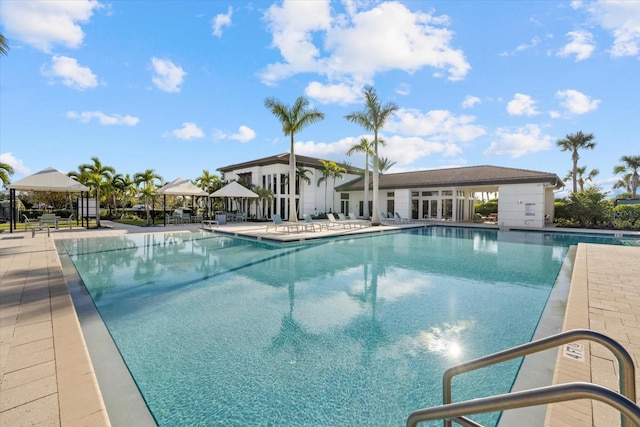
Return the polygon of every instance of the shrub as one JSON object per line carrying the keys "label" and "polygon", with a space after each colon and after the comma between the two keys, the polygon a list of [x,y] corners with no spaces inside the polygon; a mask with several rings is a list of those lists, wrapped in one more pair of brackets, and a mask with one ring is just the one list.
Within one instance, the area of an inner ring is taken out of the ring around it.
{"label": "shrub", "polygon": [[483,216],[489,216],[489,214],[498,212],[498,199],[493,199],[483,203],[475,203],[475,213],[479,213]]}
{"label": "shrub", "polygon": [[605,199],[606,194],[594,188],[590,188],[581,192],[571,194],[567,207],[569,218],[582,227],[593,227],[595,226],[608,227],[612,226],[613,212],[613,207],[611,202]]}
{"label": "shrub", "polygon": [[640,204],[636,205],[619,205],[613,208],[613,219],[612,223],[615,228],[619,229],[640,230]]}

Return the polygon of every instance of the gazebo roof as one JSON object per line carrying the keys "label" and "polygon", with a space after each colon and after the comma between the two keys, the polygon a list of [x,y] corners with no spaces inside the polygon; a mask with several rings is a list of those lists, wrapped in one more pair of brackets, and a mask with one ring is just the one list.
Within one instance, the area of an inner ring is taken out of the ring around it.
{"label": "gazebo roof", "polygon": [[186,179],[180,177],[158,189],[158,194],[171,195],[196,196],[207,196],[209,195],[206,191],[201,189],[195,185],[190,181]]}
{"label": "gazebo roof", "polygon": [[89,191],[89,188],[77,181],[71,178],[65,174],[51,167],[50,167],[8,185],[7,188],[19,191],[40,191],[63,192],[78,192]]}

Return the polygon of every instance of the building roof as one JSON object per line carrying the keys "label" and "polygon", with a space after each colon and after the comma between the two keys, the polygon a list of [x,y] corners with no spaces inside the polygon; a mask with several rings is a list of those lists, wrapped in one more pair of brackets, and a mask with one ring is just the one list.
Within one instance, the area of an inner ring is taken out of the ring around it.
{"label": "building roof", "polygon": [[[478,187],[497,186],[503,184],[546,183],[558,188],[565,185],[556,174],[529,170],[484,165],[467,167],[427,170],[390,174],[381,174],[379,181],[379,190],[390,189],[435,187]],[[364,191],[364,181],[362,177],[336,187],[336,191]]]}
{"label": "building roof", "polygon": [[[245,162],[218,168],[217,170],[224,173],[227,172],[232,172],[236,170],[259,166],[266,166],[276,164],[289,164],[289,159],[290,153],[286,152],[281,154]],[[318,169],[325,169],[320,160],[320,159],[295,154],[296,166],[303,167],[308,167]],[[363,173],[362,169],[344,163],[336,162],[339,166],[344,167],[350,173]]]}

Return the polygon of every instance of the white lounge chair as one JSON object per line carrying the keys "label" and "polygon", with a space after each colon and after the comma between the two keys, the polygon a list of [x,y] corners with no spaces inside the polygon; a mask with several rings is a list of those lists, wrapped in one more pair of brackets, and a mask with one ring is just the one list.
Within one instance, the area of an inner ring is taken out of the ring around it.
{"label": "white lounge chair", "polygon": [[339,226],[343,228],[351,228],[352,224],[346,221],[338,221],[332,213],[327,213],[327,217],[329,221],[328,227],[337,227]]}
{"label": "white lounge chair", "polygon": [[[279,214],[272,214],[273,227],[275,228],[275,231],[278,231],[278,227],[279,228],[285,229],[287,233],[291,233],[292,228],[299,232],[300,224],[295,223],[285,224]],[[269,224],[267,227],[267,231],[269,231]]]}
{"label": "white lounge chair", "polygon": [[321,222],[316,222],[312,219],[310,214],[308,214],[304,216],[305,223],[304,221],[305,230],[308,230],[310,227],[312,231],[316,231],[316,226],[320,232],[321,231],[323,227],[328,228],[327,224],[325,224]]}
{"label": "white lounge chair", "polygon": [[367,227],[370,225],[370,221],[365,220],[361,219],[358,219],[354,213],[349,213],[348,219],[354,224],[360,227]]}

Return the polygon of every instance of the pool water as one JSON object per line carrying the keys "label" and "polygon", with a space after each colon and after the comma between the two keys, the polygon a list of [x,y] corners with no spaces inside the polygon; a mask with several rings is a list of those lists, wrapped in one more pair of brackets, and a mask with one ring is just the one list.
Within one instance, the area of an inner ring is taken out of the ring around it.
{"label": "pool water", "polygon": [[[347,426],[404,426],[409,412],[442,403],[442,374],[451,365],[530,341],[569,246],[576,243],[576,238],[550,234],[433,227],[393,233],[377,233],[363,237],[320,240],[312,243],[277,245],[204,232],[133,235],[64,241],[65,248],[83,281],[157,423],[162,426],[192,425]],[[517,360],[456,377],[453,383],[453,401],[509,392],[521,362]],[[472,417],[485,425],[496,425],[499,413]]]}

